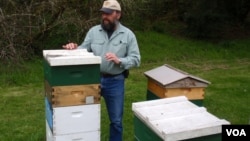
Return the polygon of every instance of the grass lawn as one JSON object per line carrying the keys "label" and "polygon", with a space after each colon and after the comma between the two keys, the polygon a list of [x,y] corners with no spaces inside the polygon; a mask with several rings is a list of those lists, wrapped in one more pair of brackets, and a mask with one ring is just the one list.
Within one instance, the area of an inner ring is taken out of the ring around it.
{"label": "grass lawn", "polygon": [[[137,37],[142,57],[141,67],[131,69],[129,78],[126,81],[125,111],[124,116],[124,141],[134,141],[133,115],[131,107],[133,102],[146,101],[147,85],[147,79],[144,75],[144,72],[165,64],[168,64],[179,69],[206,80],[212,83],[205,89],[205,96],[203,104],[209,112],[220,118],[228,120],[233,124],[249,124],[250,120],[250,108],[249,104],[250,100],[250,40],[244,40],[226,41],[214,44],[202,41],[195,41],[186,39],[176,38],[166,35],[150,32],[136,32]],[[20,69],[5,67],[0,67],[0,122],[0,141],[42,141],[46,140],[45,127],[44,88],[43,83],[44,79],[43,74],[42,58],[39,58],[34,61],[28,62]],[[108,119],[103,100],[102,99],[101,120],[101,141],[108,141]]]}

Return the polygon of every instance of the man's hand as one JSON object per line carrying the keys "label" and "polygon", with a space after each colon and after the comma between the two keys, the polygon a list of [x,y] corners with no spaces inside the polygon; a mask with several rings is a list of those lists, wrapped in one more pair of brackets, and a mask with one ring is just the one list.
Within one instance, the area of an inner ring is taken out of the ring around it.
{"label": "man's hand", "polygon": [[71,50],[74,49],[75,49],[79,46],[75,43],[68,43],[68,44],[61,46],[65,49]]}
{"label": "man's hand", "polygon": [[116,55],[117,54],[111,53],[106,53],[105,58],[107,59],[105,60],[112,61],[116,64],[120,64],[121,63],[120,60]]}

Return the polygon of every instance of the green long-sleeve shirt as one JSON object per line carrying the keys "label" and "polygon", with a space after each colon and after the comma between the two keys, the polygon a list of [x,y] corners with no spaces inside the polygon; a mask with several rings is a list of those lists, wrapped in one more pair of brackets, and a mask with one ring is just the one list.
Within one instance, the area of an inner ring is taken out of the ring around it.
{"label": "green long-sleeve shirt", "polygon": [[[131,30],[119,23],[118,27],[117,28],[113,33],[109,39],[107,33],[100,25],[99,25],[92,27],[88,32],[83,42],[78,48],[84,48],[88,50],[89,52],[93,52],[95,56],[100,56],[102,59],[101,65],[100,69],[102,73],[117,74],[122,73],[125,69],[129,69],[132,67],[139,67],[141,58],[137,40],[134,34]],[[121,63],[118,65],[111,61],[107,61],[105,58],[105,54],[109,52],[111,52],[116,54],[120,59]]]}

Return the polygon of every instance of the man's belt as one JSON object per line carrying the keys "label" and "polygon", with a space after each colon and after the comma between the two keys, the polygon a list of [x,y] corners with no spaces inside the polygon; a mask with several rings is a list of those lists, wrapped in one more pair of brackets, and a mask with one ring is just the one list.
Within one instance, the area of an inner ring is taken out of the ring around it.
{"label": "man's belt", "polygon": [[104,77],[114,77],[119,75],[123,73],[117,74],[111,74],[105,73],[101,73],[101,76]]}
{"label": "man's belt", "polygon": [[101,77],[113,77],[123,74],[125,78],[128,78],[129,74],[129,70],[124,70],[126,71],[121,72],[123,73],[115,74],[101,73]]}

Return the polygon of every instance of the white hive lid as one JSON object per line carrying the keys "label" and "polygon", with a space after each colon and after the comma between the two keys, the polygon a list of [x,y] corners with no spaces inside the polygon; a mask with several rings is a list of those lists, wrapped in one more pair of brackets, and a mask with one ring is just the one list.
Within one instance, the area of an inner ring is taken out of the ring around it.
{"label": "white hive lid", "polygon": [[221,134],[222,128],[221,130],[223,124],[230,124],[229,122],[223,119],[220,119],[210,113],[203,107],[199,107],[191,102],[184,96],[179,96],[177,97],[165,98],[157,100],[153,100],[142,102],[132,103],[132,109],[135,115],[153,131],[160,137],[165,141],[172,141],[190,139],[200,137],[217,134]]}
{"label": "white hive lid", "polygon": [[43,50],[43,56],[48,62],[50,66],[59,66],[74,65],[78,65],[95,64],[100,64],[101,62],[101,58],[100,56],[96,56],[92,53],[89,52],[85,49],[80,49],[70,50],[60,49],[58,50]]}

